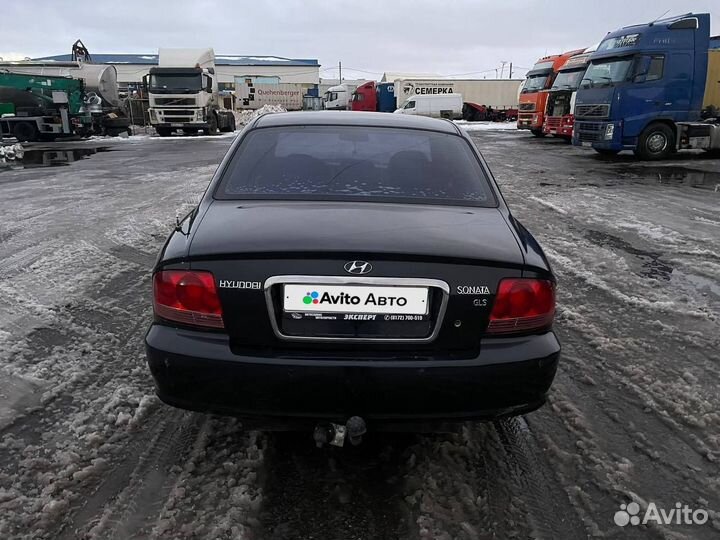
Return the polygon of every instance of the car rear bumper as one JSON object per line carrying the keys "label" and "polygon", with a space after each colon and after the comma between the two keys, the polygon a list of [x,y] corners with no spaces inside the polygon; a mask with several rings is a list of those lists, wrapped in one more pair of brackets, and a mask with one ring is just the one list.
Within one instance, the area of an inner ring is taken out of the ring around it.
{"label": "car rear bumper", "polygon": [[323,421],[343,422],[351,415],[362,416],[369,423],[417,423],[488,419],[531,411],[541,406],[554,377],[560,353],[560,346],[554,333],[520,337],[483,340],[481,355],[468,360],[336,360],[290,357],[239,356],[231,352],[227,335],[173,328],[153,323],[145,338],[148,363],[161,401],[180,408],[269,421],[282,421],[295,424]]}

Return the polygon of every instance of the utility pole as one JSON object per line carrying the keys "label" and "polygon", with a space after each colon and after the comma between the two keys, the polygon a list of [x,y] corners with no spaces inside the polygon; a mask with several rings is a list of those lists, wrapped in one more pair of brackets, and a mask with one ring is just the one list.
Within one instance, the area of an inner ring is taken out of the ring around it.
{"label": "utility pole", "polygon": [[339,68],[339,84],[342,84],[342,66],[341,61],[338,62]]}
{"label": "utility pole", "polygon": [[510,62],[509,67],[509,79],[512,79],[512,72],[513,64],[514,63]]}
{"label": "utility pole", "polygon": [[502,79],[504,72],[504,66],[509,62],[505,61],[501,61],[501,65],[500,78]]}

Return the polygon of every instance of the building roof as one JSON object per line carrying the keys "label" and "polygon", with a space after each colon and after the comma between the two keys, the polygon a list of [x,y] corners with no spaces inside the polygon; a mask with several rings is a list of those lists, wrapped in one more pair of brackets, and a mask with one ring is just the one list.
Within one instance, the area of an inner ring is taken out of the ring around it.
{"label": "building roof", "polygon": [[[220,54],[215,56],[215,64],[229,66],[290,66],[319,67],[318,59],[294,59],[275,56],[261,56],[227,55]],[[157,65],[158,54],[92,54],[92,63],[109,64]],[[61,62],[67,62],[72,60],[70,53],[32,59],[38,61],[50,62],[54,61]]]}

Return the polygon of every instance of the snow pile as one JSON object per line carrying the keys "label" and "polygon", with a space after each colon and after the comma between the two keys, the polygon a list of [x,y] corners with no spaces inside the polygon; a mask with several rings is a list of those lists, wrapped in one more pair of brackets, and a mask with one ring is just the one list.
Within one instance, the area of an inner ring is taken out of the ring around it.
{"label": "snow pile", "polygon": [[516,122],[492,122],[488,121],[478,122],[470,122],[463,120],[457,120],[453,122],[466,131],[517,131],[517,126]]}
{"label": "snow pile", "polygon": [[0,162],[13,160],[18,159],[23,159],[25,151],[24,147],[21,144],[17,143],[16,144],[5,146],[0,146]]}
{"label": "snow pile", "polygon": [[256,110],[249,110],[235,111],[234,113],[237,125],[245,125],[260,116],[265,114],[287,112],[285,108],[280,105],[265,105]]}

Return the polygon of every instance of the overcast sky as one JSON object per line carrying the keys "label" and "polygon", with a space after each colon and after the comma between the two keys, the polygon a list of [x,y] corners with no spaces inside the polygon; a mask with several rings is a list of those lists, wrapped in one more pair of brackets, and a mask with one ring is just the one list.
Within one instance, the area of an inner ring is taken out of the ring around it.
{"label": "overcast sky", "polygon": [[540,56],[593,45],[606,33],[626,25],[651,21],[667,11],[672,15],[687,12],[714,12],[711,33],[720,35],[720,0],[433,0],[334,0],[243,0],[127,0],[110,2],[101,0],[3,0],[0,10],[0,58],[11,59],[69,53],[71,44],[80,37],[91,53],[155,53],[158,47],[214,47],[216,54],[273,55],[294,58],[317,58],[321,64],[321,77],[336,78],[338,59],[343,63],[343,77],[379,78],[384,71],[418,72],[491,78],[504,60],[515,64],[515,75],[521,76]]}

